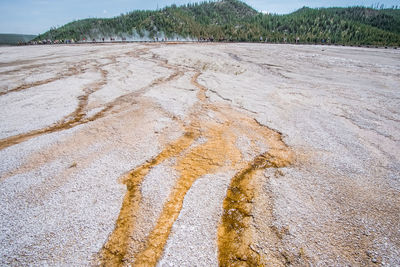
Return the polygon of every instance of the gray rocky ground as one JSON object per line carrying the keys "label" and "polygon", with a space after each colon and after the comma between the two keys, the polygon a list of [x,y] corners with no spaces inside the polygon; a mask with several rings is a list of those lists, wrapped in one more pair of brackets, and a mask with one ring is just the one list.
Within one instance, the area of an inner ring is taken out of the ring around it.
{"label": "gray rocky ground", "polygon": [[62,46],[0,47],[0,266],[38,265],[65,266],[75,265],[196,266],[302,266],[306,265],[327,266],[399,266],[400,259],[400,52],[393,49],[372,49],[351,47],[250,44],[94,44]]}

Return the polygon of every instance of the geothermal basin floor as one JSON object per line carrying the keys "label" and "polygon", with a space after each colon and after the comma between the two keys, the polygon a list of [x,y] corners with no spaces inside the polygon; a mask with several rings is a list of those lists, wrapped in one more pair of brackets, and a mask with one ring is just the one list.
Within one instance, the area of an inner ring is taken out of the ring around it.
{"label": "geothermal basin floor", "polygon": [[400,259],[400,50],[326,46],[203,43],[175,44],[100,44],[16,47],[0,47],[0,266],[43,265],[60,266],[290,266],[316,265],[321,266],[399,266]]}

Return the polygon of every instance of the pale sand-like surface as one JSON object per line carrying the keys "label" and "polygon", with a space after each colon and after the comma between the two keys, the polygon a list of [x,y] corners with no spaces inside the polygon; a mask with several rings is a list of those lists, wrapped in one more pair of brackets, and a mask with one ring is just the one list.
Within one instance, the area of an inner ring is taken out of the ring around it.
{"label": "pale sand-like surface", "polygon": [[[0,266],[76,265],[199,266],[251,266],[257,263],[267,266],[304,265],[311,264],[319,266],[371,265],[399,266],[400,260],[400,50],[339,47],[249,44],[98,44],[92,45],[13,47],[0,47]],[[227,225],[223,216],[235,210],[227,197],[234,188],[235,180],[247,170],[249,174],[239,187],[245,199],[236,206],[243,218],[243,225],[232,227],[239,237],[234,254],[222,242]],[[256,159],[260,156],[270,164],[260,166]],[[228,262],[220,255],[232,255]]]}

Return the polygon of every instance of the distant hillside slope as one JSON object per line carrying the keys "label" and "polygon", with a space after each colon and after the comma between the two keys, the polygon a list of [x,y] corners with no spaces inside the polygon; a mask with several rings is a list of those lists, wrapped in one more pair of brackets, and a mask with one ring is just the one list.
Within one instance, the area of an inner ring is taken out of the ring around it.
{"label": "distant hillside slope", "polygon": [[35,35],[14,34],[13,34],[0,34],[0,45],[14,45],[19,43],[20,42],[28,42],[36,37]]}
{"label": "distant hillside slope", "polygon": [[74,40],[109,38],[147,39],[162,38],[186,38],[190,39],[209,38],[216,40],[249,41],[259,41],[261,37],[271,42],[294,42],[298,37],[300,42],[307,43],[324,42],[359,45],[400,45],[400,9],[384,9],[380,10],[362,7],[313,9],[305,7],[289,15],[262,14],[241,1],[235,0],[222,0],[213,2],[206,2],[198,4],[190,4],[179,7],[174,5],[157,11],[134,11],[111,19],[86,19],[72,22],[61,27],[53,29],[37,37],[37,40],[46,39],[76,39]]}

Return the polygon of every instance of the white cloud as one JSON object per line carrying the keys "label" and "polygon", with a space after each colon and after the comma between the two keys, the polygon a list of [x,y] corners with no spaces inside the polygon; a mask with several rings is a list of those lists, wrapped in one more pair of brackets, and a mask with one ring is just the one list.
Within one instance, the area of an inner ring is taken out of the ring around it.
{"label": "white cloud", "polygon": [[103,13],[106,14],[107,14],[107,10],[103,10]]}

